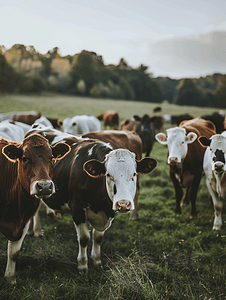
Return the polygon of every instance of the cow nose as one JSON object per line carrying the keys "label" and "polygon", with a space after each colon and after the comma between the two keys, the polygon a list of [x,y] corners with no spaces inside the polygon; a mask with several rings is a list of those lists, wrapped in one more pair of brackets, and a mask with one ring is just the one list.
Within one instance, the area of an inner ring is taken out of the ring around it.
{"label": "cow nose", "polygon": [[177,164],[178,162],[178,158],[176,157],[170,157],[169,159],[169,163],[173,165],[173,164]]}
{"label": "cow nose", "polygon": [[53,185],[52,181],[48,180],[49,181],[40,181],[36,182],[35,188],[36,190],[37,195],[49,195],[53,193]]}
{"label": "cow nose", "polygon": [[116,204],[116,210],[120,212],[128,212],[131,208],[132,205],[130,201],[124,200],[119,200],[121,201],[117,201]]}
{"label": "cow nose", "polygon": [[216,163],[214,167],[216,172],[222,172],[223,170],[223,166],[225,166],[221,163]]}

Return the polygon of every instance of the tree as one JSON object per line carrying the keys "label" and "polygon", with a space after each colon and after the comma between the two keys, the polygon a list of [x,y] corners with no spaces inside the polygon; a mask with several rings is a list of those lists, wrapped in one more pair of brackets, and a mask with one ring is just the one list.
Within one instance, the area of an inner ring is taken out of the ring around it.
{"label": "tree", "polygon": [[218,83],[216,90],[216,96],[218,97],[221,109],[222,108],[226,108],[226,75],[223,75],[219,78]]}

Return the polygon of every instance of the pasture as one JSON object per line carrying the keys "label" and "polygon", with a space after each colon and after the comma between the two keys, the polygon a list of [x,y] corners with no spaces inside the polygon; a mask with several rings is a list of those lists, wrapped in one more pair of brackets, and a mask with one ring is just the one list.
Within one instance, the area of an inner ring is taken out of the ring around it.
{"label": "pasture", "polygon": [[[0,299],[30,299],[35,300],[43,299],[48,300],[53,299],[114,300],[132,299],[136,300],[151,299],[157,300],[164,299],[184,299],[221,300],[226,299],[226,206],[223,210],[223,224],[221,232],[212,232],[213,216],[213,208],[209,202],[209,197],[204,177],[200,185],[197,200],[198,219],[189,219],[189,206],[182,207],[182,215],[174,215],[173,210],[175,203],[173,186],[169,178],[169,168],[166,163],[167,147],[156,142],[150,156],[158,160],[158,166],[152,173],[141,177],[141,189],[139,199],[139,219],[133,222],[129,221],[129,214],[117,215],[111,227],[106,231],[102,245],[102,253],[103,271],[96,271],[90,266],[88,275],[79,275],[76,269],[78,248],[76,235],[71,216],[67,213],[64,217],[48,218],[43,208],[41,212],[41,219],[43,234],[43,238],[26,237],[18,259],[16,272],[18,285],[14,287],[8,286],[3,279],[6,263],[6,256],[7,241],[1,233],[0,238]],[[159,104],[88,98],[48,94],[40,96],[32,96],[10,95],[0,96],[0,113],[12,111],[37,110],[47,117],[55,117],[62,119],[78,114],[97,115],[108,109],[112,109],[118,111],[121,121],[134,115],[153,114],[153,108]],[[162,104],[162,114],[172,114],[189,113],[195,117],[212,112],[212,108],[202,108],[178,106],[167,104]]]}

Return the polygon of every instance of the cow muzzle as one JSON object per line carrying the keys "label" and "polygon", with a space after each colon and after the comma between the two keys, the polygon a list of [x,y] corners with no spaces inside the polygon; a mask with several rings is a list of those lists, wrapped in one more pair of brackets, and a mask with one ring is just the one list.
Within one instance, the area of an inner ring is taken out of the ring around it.
{"label": "cow muzzle", "polygon": [[55,193],[55,187],[52,181],[50,180],[45,180],[41,181],[38,181],[34,182],[31,192],[31,196],[32,195],[40,199],[41,198],[48,198],[51,194]]}
{"label": "cow muzzle", "polygon": [[121,200],[114,203],[116,204],[114,206],[116,207],[113,207],[114,210],[120,212],[127,212],[134,209],[134,205],[132,205],[131,201],[125,200]]}
{"label": "cow muzzle", "polygon": [[221,162],[216,162],[214,165],[214,171],[217,173],[222,173],[224,170],[224,164]]}
{"label": "cow muzzle", "polygon": [[177,157],[169,157],[168,162],[170,165],[175,165],[179,163],[179,162]]}

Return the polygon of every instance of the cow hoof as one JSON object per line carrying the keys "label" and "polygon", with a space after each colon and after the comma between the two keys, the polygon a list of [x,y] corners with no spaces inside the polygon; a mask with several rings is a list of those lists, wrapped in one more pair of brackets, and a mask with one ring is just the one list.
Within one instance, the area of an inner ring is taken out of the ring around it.
{"label": "cow hoof", "polygon": [[190,219],[196,219],[197,218],[197,214],[191,214],[190,217]]}
{"label": "cow hoof", "polygon": [[88,270],[82,269],[84,270],[78,270],[79,275],[83,276],[87,276],[88,274]]}
{"label": "cow hoof", "polygon": [[212,229],[212,231],[220,231],[221,229],[221,227],[219,226],[214,225]]}
{"label": "cow hoof", "polygon": [[17,284],[16,279],[15,277],[5,277],[6,282],[8,285],[15,286]]}
{"label": "cow hoof", "polygon": [[103,271],[103,267],[102,264],[98,264],[94,266],[95,270],[98,271]]}

